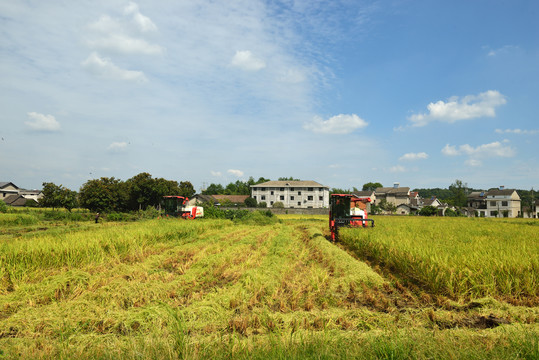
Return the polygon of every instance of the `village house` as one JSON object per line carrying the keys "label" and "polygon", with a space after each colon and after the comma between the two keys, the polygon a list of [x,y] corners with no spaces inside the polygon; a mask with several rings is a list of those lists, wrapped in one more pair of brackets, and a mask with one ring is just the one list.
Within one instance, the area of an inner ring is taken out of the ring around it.
{"label": "village house", "polygon": [[468,216],[489,217],[506,217],[513,218],[518,217],[521,213],[521,201],[520,197],[515,189],[506,189],[502,186],[497,189],[491,189],[487,191],[473,192],[468,195]]}
{"label": "village house", "polygon": [[410,198],[410,187],[400,187],[398,183],[394,183],[394,187],[380,187],[375,190],[375,196],[376,196],[374,204],[379,205],[382,200],[385,199],[387,203],[393,204],[396,208],[397,207],[402,204],[409,205],[411,201]]}
{"label": "village house", "polygon": [[318,183],[314,181],[269,181],[255,185],[251,185],[251,195],[258,203],[265,202],[269,208],[277,202],[282,202],[285,208],[329,208],[329,187]]}
{"label": "village house", "polygon": [[43,197],[42,191],[38,190],[29,190],[20,188],[11,182],[0,182],[0,200],[3,200],[7,205],[16,206],[25,206],[29,204],[37,205],[39,199]]}

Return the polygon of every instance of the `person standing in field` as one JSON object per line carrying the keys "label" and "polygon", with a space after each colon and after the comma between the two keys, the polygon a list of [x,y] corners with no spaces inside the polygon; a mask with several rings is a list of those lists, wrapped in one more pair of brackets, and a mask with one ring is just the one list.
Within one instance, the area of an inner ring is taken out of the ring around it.
{"label": "person standing in field", "polygon": [[97,225],[100,215],[99,211],[98,213],[96,213],[95,218],[95,222]]}

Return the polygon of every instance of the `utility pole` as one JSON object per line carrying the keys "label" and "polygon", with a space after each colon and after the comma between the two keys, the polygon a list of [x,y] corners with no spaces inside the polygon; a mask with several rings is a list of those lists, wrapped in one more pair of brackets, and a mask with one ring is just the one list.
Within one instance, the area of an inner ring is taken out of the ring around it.
{"label": "utility pole", "polygon": [[536,218],[537,214],[537,210],[535,204],[534,195],[534,191],[532,186],[531,191],[531,203],[532,217],[535,218]]}

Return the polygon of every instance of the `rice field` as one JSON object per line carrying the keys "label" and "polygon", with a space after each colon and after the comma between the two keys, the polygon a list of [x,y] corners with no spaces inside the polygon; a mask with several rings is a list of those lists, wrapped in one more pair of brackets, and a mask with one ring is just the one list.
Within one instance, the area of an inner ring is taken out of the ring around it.
{"label": "rice field", "polygon": [[[379,217],[373,229],[350,229],[342,232],[342,244],[328,242],[327,218],[289,215],[263,222],[202,219],[195,221],[160,219],[131,222],[90,222],[48,223],[16,219],[23,214],[0,214],[0,358],[124,358],[128,359],[275,358],[407,358],[537,358],[539,354],[539,311],[537,307],[537,241],[533,241],[535,222],[493,222],[464,219],[436,219]],[[490,256],[489,262],[471,252]],[[503,279],[488,282],[491,277]]]}
{"label": "rice field", "polygon": [[472,219],[450,218],[428,219],[417,217],[388,217],[381,220],[376,230],[360,232],[347,229],[342,232],[341,240],[362,257],[381,263],[405,280],[415,283],[432,293],[458,299],[462,298],[466,299],[489,296],[539,304],[539,222],[522,219]]}

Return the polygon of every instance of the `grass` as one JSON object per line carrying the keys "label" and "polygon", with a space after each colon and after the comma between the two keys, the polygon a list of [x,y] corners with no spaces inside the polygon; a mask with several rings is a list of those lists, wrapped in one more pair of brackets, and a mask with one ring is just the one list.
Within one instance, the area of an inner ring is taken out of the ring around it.
{"label": "grass", "polygon": [[[0,236],[0,358],[123,358],[196,359],[200,358],[231,359],[301,358],[331,359],[353,358],[416,359],[475,358],[538,358],[539,308],[508,303],[504,297],[474,298],[441,306],[430,300],[436,293],[427,286],[417,293],[383,271],[377,271],[357,258],[362,254],[350,245],[338,246],[329,242],[326,219],[283,215],[276,221],[267,222],[208,219],[185,221],[174,219],[147,220],[133,223],[67,224],[41,231],[29,231],[23,236],[7,233]],[[389,224],[394,218],[379,218],[374,229],[351,230],[346,236],[357,241],[366,235],[372,243],[394,236],[395,227],[406,229],[406,224]],[[526,234],[519,224],[493,223],[492,237],[497,238],[497,226],[515,226]],[[451,228],[452,223],[435,222],[431,225]],[[40,222],[26,227],[32,229],[44,225]],[[428,226],[418,222],[409,226]],[[451,253],[448,247],[438,251]]]}

